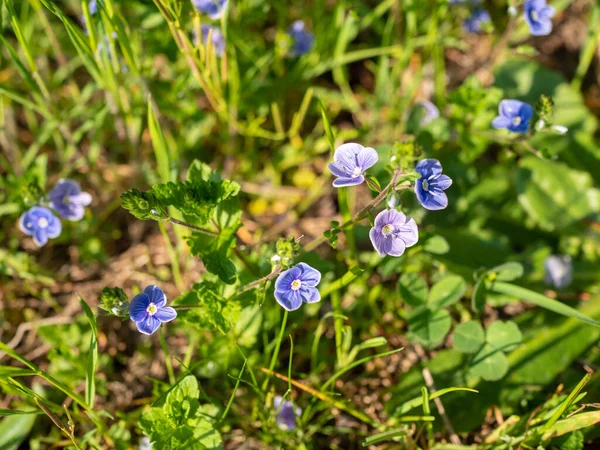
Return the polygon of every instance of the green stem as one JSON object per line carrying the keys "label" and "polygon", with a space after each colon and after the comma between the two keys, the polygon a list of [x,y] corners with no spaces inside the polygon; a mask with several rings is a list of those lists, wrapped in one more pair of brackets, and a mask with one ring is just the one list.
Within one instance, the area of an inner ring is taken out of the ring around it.
{"label": "green stem", "polygon": [[174,282],[178,289],[183,289],[184,285],[182,277],[181,272],[178,255],[173,246],[171,242],[167,231],[163,223],[159,222],[159,227],[167,248],[168,253],[170,258],[171,264],[172,273]]}
{"label": "green stem", "polygon": [[186,227],[187,228],[197,232],[211,236],[218,237],[219,235],[217,232],[201,227],[194,225],[169,217],[167,220],[172,223],[175,224]]}
{"label": "green stem", "polygon": [[577,90],[581,90],[582,81],[589,69],[600,40],[600,5],[596,1],[588,27],[588,37],[585,46],[582,51],[580,59],[575,76],[572,81],[572,87]]}
{"label": "green stem", "polygon": [[[274,350],[271,359],[269,367],[269,371],[273,371],[276,364],[280,348],[284,333],[287,320],[289,312],[285,310],[279,334],[276,341]],[[263,384],[261,388],[262,391],[265,392],[268,386],[270,379],[271,375],[269,373]]]}

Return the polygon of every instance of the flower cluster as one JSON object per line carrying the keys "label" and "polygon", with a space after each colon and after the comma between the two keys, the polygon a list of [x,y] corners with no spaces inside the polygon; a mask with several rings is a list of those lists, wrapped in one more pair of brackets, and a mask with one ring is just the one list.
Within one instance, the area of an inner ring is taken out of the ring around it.
{"label": "flower cluster", "polygon": [[[82,219],[85,213],[85,207],[91,203],[92,199],[90,193],[82,192],[78,183],[71,180],[61,179],[53,189],[48,193],[49,207],[55,210],[61,217],[70,221],[78,221]],[[58,237],[63,229],[60,221],[47,206],[34,206],[20,216],[19,222],[19,227],[24,234],[32,236],[35,244],[40,247],[45,245],[49,239]]]}

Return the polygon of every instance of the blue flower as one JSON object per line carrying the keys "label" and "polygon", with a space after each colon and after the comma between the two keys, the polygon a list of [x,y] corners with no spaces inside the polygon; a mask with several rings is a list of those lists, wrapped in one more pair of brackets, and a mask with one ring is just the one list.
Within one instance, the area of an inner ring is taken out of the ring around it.
{"label": "blue flower", "polygon": [[312,49],[314,42],[314,35],[305,29],[306,27],[303,21],[297,19],[291,26],[288,30],[288,35],[292,38],[293,42],[292,51],[292,55],[298,56],[303,55],[307,53]]}
{"label": "blue flower", "polygon": [[526,103],[516,100],[504,100],[500,102],[499,109],[499,115],[493,120],[492,125],[495,129],[500,129],[504,128],[515,133],[523,133],[528,131],[530,127],[530,122],[533,116],[534,111],[532,106]]}
{"label": "blue flower", "polygon": [[66,179],[61,179],[52,190],[47,194],[50,201],[50,207],[58,211],[60,216],[71,221],[78,221],[83,218],[85,211],[85,207],[91,203],[92,199],[90,193],[82,192],[78,183],[74,181]]}
{"label": "blue flower", "polygon": [[420,120],[420,124],[422,127],[425,126],[434,120],[440,117],[440,112],[438,108],[432,102],[427,100],[423,100],[416,104],[416,108],[419,108],[423,110],[423,115]]}
{"label": "blue flower", "polygon": [[472,12],[471,16],[464,20],[463,25],[463,29],[468,32],[472,33],[476,33],[480,31],[483,23],[491,22],[490,15],[486,10],[479,8]]}
{"label": "blue flower", "polygon": [[32,236],[35,244],[40,247],[44,246],[47,242],[49,238],[56,238],[61,234],[62,228],[60,220],[46,207],[34,206],[20,216],[19,223],[19,227],[23,233]]}
{"label": "blue flower", "polygon": [[283,400],[281,396],[275,396],[273,402],[275,411],[279,413],[278,414],[276,420],[277,425],[282,429],[287,430],[294,430],[297,425],[297,416],[301,416],[302,412],[302,409],[294,406],[293,402],[287,400]]}
{"label": "blue flower", "polygon": [[424,159],[419,162],[414,170],[422,176],[415,181],[415,192],[418,200],[425,209],[432,210],[440,210],[446,208],[448,204],[448,199],[444,191],[451,186],[452,180],[447,175],[443,175],[441,163],[437,160],[433,159]]}
{"label": "blue flower", "polygon": [[387,255],[394,256],[401,256],[407,247],[411,247],[418,242],[418,230],[415,220],[394,209],[387,209],[379,213],[375,219],[374,225],[371,229],[369,234],[371,242],[378,253],[383,257]]}
{"label": "blue flower", "polygon": [[204,45],[208,45],[209,33],[211,37],[211,42],[217,56],[222,56],[225,50],[225,40],[223,35],[220,29],[216,27],[202,23],[201,27],[202,41]]}
{"label": "blue flower", "polygon": [[165,293],[158,287],[154,285],[150,285],[145,288],[143,292],[137,295],[130,301],[129,312],[131,320],[136,323],[137,329],[144,334],[151,335],[160,327],[161,323],[168,322],[176,318],[177,314],[174,308],[165,306],[167,301]]}
{"label": "blue flower", "polygon": [[328,167],[332,174],[339,178],[333,181],[333,187],[355,186],[363,183],[365,179],[363,174],[369,168],[376,164],[378,160],[378,155],[375,149],[369,147],[366,148],[359,144],[353,143],[348,143],[342,145],[335,150],[334,157],[334,162],[329,163]]}
{"label": "blue flower", "polygon": [[215,20],[220,18],[227,5],[228,0],[192,0],[194,7],[200,12],[207,14],[211,19]]}
{"label": "blue flower", "polygon": [[544,262],[545,276],[545,281],[548,285],[552,285],[558,289],[564,288],[571,284],[573,277],[573,269],[571,257],[567,255],[560,256],[556,255],[549,255]]}
{"label": "blue flower", "polygon": [[90,0],[88,4],[88,9],[90,14],[93,15],[97,13],[98,9],[97,0]]}
{"label": "blue flower", "polygon": [[542,36],[550,34],[552,30],[552,23],[551,19],[555,13],[555,8],[546,5],[546,0],[526,0],[524,4],[524,18],[530,29],[530,31],[533,36]]}
{"label": "blue flower", "polygon": [[295,266],[281,273],[278,277],[275,283],[275,297],[278,303],[286,310],[291,311],[298,309],[302,304],[302,302],[311,303],[319,302],[321,298],[320,294],[316,286],[320,283],[321,273],[317,270],[304,263],[300,263]]}

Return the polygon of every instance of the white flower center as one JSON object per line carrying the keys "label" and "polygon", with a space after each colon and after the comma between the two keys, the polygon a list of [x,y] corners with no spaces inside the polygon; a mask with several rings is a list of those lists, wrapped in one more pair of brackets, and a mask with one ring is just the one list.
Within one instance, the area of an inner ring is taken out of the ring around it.
{"label": "white flower center", "polygon": [[42,229],[44,229],[48,227],[49,223],[47,219],[42,217],[38,221],[38,227]]}
{"label": "white flower center", "polygon": [[517,126],[521,124],[522,120],[521,117],[517,116],[518,117],[514,117],[512,120],[513,125]]}
{"label": "white flower center", "polygon": [[302,285],[302,281],[299,279],[295,279],[291,284],[291,288],[294,292],[295,291],[299,290]]}
{"label": "white flower center", "polygon": [[537,11],[536,10],[532,10],[534,11],[531,11],[531,19],[534,21],[539,21],[539,15]]}
{"label": "white flower center", "polygon": [[147,311],[151,316],[155,315],[158,310],[158,307],[152,302],[148,305],[147,310]]}
{"label": "white flower center", "polygon": [[72,202],[70,202],[70,197],[69,195],[65,195],[62,200],[62,202],[64,205],[68,205]]}
{"label": "white flower center", "polygon": [[382,233],[384,237],[389,237],[395,231],[395,227],[391,224],[388,224],[383,227],[382,228]]}
{"label": "white flower center", "polygon": [[429,187],[429,184],[427,179],[423,179],[422,182],[422,186],[425,191],[427,191]]}
{"label": "white flower center", "polygon": [[361,168],[357,167],[353,170],[352,175],[354,178],[359,177],[362,173]]}

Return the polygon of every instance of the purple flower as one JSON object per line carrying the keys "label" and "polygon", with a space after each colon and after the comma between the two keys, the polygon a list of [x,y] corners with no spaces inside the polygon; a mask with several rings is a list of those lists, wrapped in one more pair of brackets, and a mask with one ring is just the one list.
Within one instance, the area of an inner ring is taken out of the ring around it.
{"label": "purple flower", "polygon": [[442,174],[442,167],[440,161],[433,159],[424,159],[419,162],[414,170],[422,176],[415,181],[415,192],[418,200],[425,209],[432,210],[440,210],[446,208],[448,204],[448,199],[444,191],[450,187],[452,183],[451,177]]}
{"label": "purple flower", "polygon": [[[220,29],[216,27],[202,23],[201,28],[202,41],[204,45],[208,45],[209,33],[211,37],[211,42],[217,56],[222,56],[225,50],[225,40],[223,35]],[[197,43],[197,39],[194,39],[196,43]]]}
{"label": "purple flower", "polygon": [[499,115],[493,120],[492,125],[495,129],[500,129],[504,128],[515,133],[523,133],[528,131],[530,126],[529,122],[531,121],[534,112],[532,106],[526,103],[516,100],[501,100],[499,107]]}
{"label": "purple flower", "polygon": [[378,160],[378,155],[375,149],[368,147],[366,148],[359,144],[353,143],[348,143],[342,145],[335,150],[334,157],[334,162],[329,163],[328,167],[332,174],[339,178],[333,181],[333,187],[355,186],[362,183],[365,179],[363,174],[369,168],[376,164]]}
{"label": "purple flower", "polygon": [[434,120],[440,117],[440,112],[438,108],[432,102],[427,100],[424,100],[417,103],[415,107],[423,109],[423,114],[420,120],[420,124],[422,127],[425,126]]}
{"label": "purple flower", "polygon": [[524,4],[524,18],[530,29],[530,31],[533,36],[542,36],[550,34],[552,30],[552,23],[551,19],[555,13],[555,8],[546,5],[546,0],[526,0]]}
{"label": "purple flower", "polygon": [[294,406],[293,402],[287,400],[283,400],[281,396],[276,396],[273,401],[275,411],[278,412],[276,422],[278,426],[282,429],[287,430],[294,430],[297,425],[297,416],[301,416],[302,412],[302,409]]}
{"label": "purple flower", "polygon": [[88,4],[88,9],[90,14],[93,15],[97,13],[98,9],[97,1],[95,0],[90,0]]}
{"label": "purple flower", "polygon": [[307,303],[312,303],[319,302],[321,298],[320,294],[316,286],[320,283],[321,273],[317,270],[304,263],[300,263],[295,266],[281,273],[278,277],[275,283],[275,297],[278,303],[286,310],[291,311],[298,309],[301,305],[303,301]]}
{"label": "purple flower", "polygon": [[78,221],[83,218],[85,211],[85,207],[91,203],[92,199],[90,193],[82,192],[78,183],[74,181],[65,179],[61,179],[52,190],[47,194],[50,201],[50,207],[58,211],[60,216],[71,221]]}
{"label": "purple flower", "polygon": [[150,285],[145,288],[143,292],[137,295],[130,301],[129,312],[131,320],[136,323],[137,329],[144,334],[151,335],[160,327],[161,323],[168,322],[176,318],[177,314],[174,308],[165,306],[167,301],[165,293],[158,287],[154,285]]}
{"label": "purple flower", "polygon": [[44,246],[47,242],[49,238],[56,238],[61,234],[62,228],[60,220],[46,207],[34,206],[20,216],[19,223],[19,227],[23,233],[32,236],[35,244],[40,247]]}
{"label": "purple flower", "polygon": [[194,7],[200,12],[207,14],[211,19],[215,20],[220,18],[227,5],[228,0],[192,0]]}
{"label": "purple flower", "polygon": [[476,33],[480,31],[483,23],[491,22],[490,16],[488,12],[484,9],[479,8],[473,11],[471,15],[463,21],[463,29],[468,32],[472,33]]}
{"label": "purple flower", "polygon": [[297,19],[291,26],[288,30],[288,35],[292,38],[293,42],[292,50],[291,54],[299,56],[308,53],[312,49],[314,42],[314,35],[305,29],[306,27],[303,21]]}
{"label": "purple flower", "polygon": [[382,258],[387,255],[394,256],[401,256],[407,247],[413,246],[418,240],[418,231],[416,223],[413,219],[394,209],[387,209],[379,213],[375,219],[374,225],[371,229],[369,234],[372,244]]}
{"label": "purple flower", "polygon": [[560,256],[558,255],[549,255],[544,262],[545,276],[545,281],[548,285],[552,285],[558,289],[564,288],[571,284],[573,277],[573,269],[571,257],[567,255]]}

